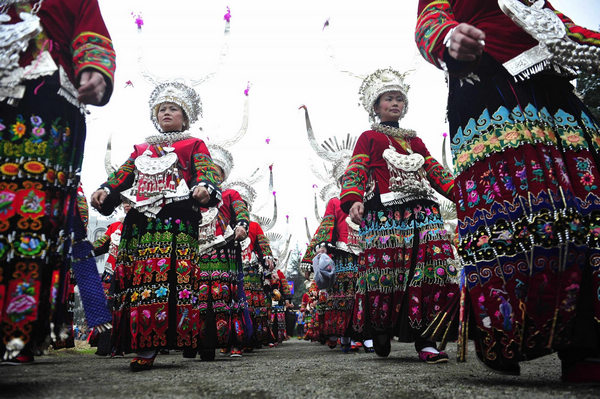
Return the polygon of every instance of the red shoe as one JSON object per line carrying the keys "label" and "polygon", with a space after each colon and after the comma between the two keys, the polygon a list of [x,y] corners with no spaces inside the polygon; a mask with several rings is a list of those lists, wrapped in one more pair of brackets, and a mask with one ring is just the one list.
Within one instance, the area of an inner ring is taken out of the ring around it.
{"label": "red shoe", "polygon": [[17,357],[2,361],[1,365],[17,365],[15,366],[21,365],[32,364],[34,361],[34,357],[31,355],[19,355]]}
{"label": "red shoe", "polygon": [[230,357],[242,357],[242,351],[237,349],[232,349],[230,355]]}
{"label": "red shoe", "polygon": [[600,383],[600,361],[588,360],[584,360],[567,367],[563,365],[561,379],[562,382],[571,383]]}
{"label": "red shoe", "polygon": [[152,369],[154,361],[156,357],[156,355],[153,357],[148,359],[139,357],[134,357],[130,363],[130,370],[134,372],[144,371]]}
{"label": "red shoe", "polygon": [[435,353],[423,351],[418,351],[419,358],[423,361],[429,364],[445,363],[449,360],[448,356],[445,352],[441,351],[439,353]]}

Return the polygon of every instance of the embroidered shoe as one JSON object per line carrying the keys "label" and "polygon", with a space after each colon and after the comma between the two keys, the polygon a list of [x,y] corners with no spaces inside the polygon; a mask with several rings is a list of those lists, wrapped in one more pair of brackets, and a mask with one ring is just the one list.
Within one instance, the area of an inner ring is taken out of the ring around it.
{"label": "embroidered shoe", "polygon": [[438,353],[429,352],[425,351],[419,351],[418,354],[420,359],[425,362],[429,364],[445,363],[449,360],[448,356],[445,352],[441,351]]}
{"label": "embroidered shoe", "polygon": [[3,360],[1,364],[4,365],[12,365],[17,366],[21,365],[32,364],[34,361],[34,357],[31,355],[19,355],[17,357],[5,360]]}
{"label": "embroidered shoe", "polygon": [[154,361],[156,357],[155,355],[153,358],[147,359],[139,357],[137,357],[133,358],[130,364],[130,370],[134,372],[144,371],[152,369]]}
{"label": "embroidered shoe", "polygon": [[230,357],[242,357],[242,351],[237,349],[232,349],[230,355]]}

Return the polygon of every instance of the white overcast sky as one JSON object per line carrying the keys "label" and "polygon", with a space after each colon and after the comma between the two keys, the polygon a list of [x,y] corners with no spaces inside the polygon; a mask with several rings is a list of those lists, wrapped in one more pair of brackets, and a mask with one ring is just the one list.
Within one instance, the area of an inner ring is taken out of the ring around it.
{"label": "white overcast sky", "polygon": [[[113,162],[119,164],[126,160],[134,145],[156,131],[150,121],[147,102],[152,86],[142,77],[139,55],[143,54],[143,66],[158,77],[196,79],[216,70],[224,38],[224,15],[229,5],[232,17],[227,56],[213,79],[197,87],[203,103],[204,119],[192,127],[194,134],[203,139],[236,134],[241,122],[246,83],[251,82],[249,128],[245,137],[231,149],[236,164],[232,177],[246,174],[258,167],[273,163],[280,218],[274,231],[285,232],[285,214],[290,216],[290,229],[302,250],[305,244],[304,217],[308,217],[311,232],[318,226],[312,208],[313,184],[324,185],[312,175],[310,166],[323,164],[312,152],[306,137],[303,112],[297,108],[304,103],[308,107],[317,138],[321,141],[331,136],[358,135],[369,127],[367,113],[357,104],[360,80],[340,71],[347,70],[363,76],[379,68],[391,66],[401,71],[415,70],[410,76],[409,111],[401,125],[415,129],[437,159],[441,160],[442,133],[448,130],[445,115],[447,93],[443,73],[421,59],[413,42],[417,1],[403,0],[338,1],[324,0],[283,1],[271,0],[191,1],[187,0],[99,0],[104,19],[112,37],[117,54],[117,67],[114,92],[110,103],[103,108],[90,107],[82,180],[87,197],[106,179],[103,165],[104,151],[109,134],[113,134]],[[597,28],[600,24],[600,2],[596,0],[556,0],[551,3],[584,27]],[[270,215],[272,207],[267,177],[256,188],[260,195],[255,206],[261,214]],[[138,31],[132,13],[142,15],[144,26]],[[332,62],[328,48],[333,50],[337,63]],[[324,23],[328,18],[331,24],[323,30]],[[134,87],[126,87],[126,81],[131,81]]]}

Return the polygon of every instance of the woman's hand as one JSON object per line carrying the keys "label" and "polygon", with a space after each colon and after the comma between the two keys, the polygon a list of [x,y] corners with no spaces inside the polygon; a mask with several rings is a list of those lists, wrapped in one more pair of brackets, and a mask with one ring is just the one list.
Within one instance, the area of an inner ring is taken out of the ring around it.
{"label": "woman's hand", "polygon": [[92,70],[86,70],[81,72],[79,80],[78,97],[79,101],[86,104],[96,105],[100,104],[104,96],[106,89],[106,82],[103,76],[100,72]]}
{"label": "woman's hand", "polygon": [[108,195],[105,190],[101,189],[99,189],[94,192],[91,197],[91,204],[95,209],[99,210],[104,202],[106,198]]}
{"label": "woman's hand", "polygon": [[266,266],[268,267],[268,271],[271,272],[273,271],[274,267],[274,263],[272,259],[270,258],[266,258],[265,261]]}
{"label": "woman's hand", "polygon": [[358,201],[353,204],[351,208],[350,207],[349,215],[351,219],[355,224],[360,225],[362,222],[364,211],[364,204]]}
{"label": "woman's hand", "polygon": [[208,191],[205,187],[201,186],[197,186],[194,190],[192,196],[195,200],[196,200],[202,205],[204,205],[208,203],[210,199],[210,195]]}
{"label": "woman's hand", "polygon": [[246,239],[247,235],[246,229],[245,228],[241,226],[237,226],[234,231],[234,237],[235,241],[242,241]]}
{"label": "woman's hand", "polygon": [[471,25],[464,23],[462,23],[455,27],[451,35],[448,49],[450,56],[459,61],[473,61],[480,57],[483,51],[485,44],[485,33]]}

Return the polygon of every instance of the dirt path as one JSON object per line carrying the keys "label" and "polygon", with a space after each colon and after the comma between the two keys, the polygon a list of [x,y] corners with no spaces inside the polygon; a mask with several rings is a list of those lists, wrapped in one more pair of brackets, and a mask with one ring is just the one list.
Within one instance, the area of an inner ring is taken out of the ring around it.
{"label": "dirt path", "polygon": [[418,361],[411,344],[393,343],[390,357],[384,359],[364,352],[345,354],[318,344],[293,339],[276,348],[263,349],[236,359],[220,356],[213,362],[202,362],[198,359],[184,359],[179,352],[158,356],[154,370],[132,374],[128,369],[130,355],[123,359],[100,358],[88,351],[62,350],[37,358],[34,364],[27,366],[0,366],[0,397],[43,398],[191,398],[199,397],[230,398],[442,398],[565,398],[569,397],[598,398],[600,386],[565,385],[559,382],[560,363],[555,355],[522,364],[522,374],[519,378],[491,373],[474,358],[474,351],[471,347],[467,364],[456,364],[453,344],[450,348],[451,363],[443,365],[428,365]]}

